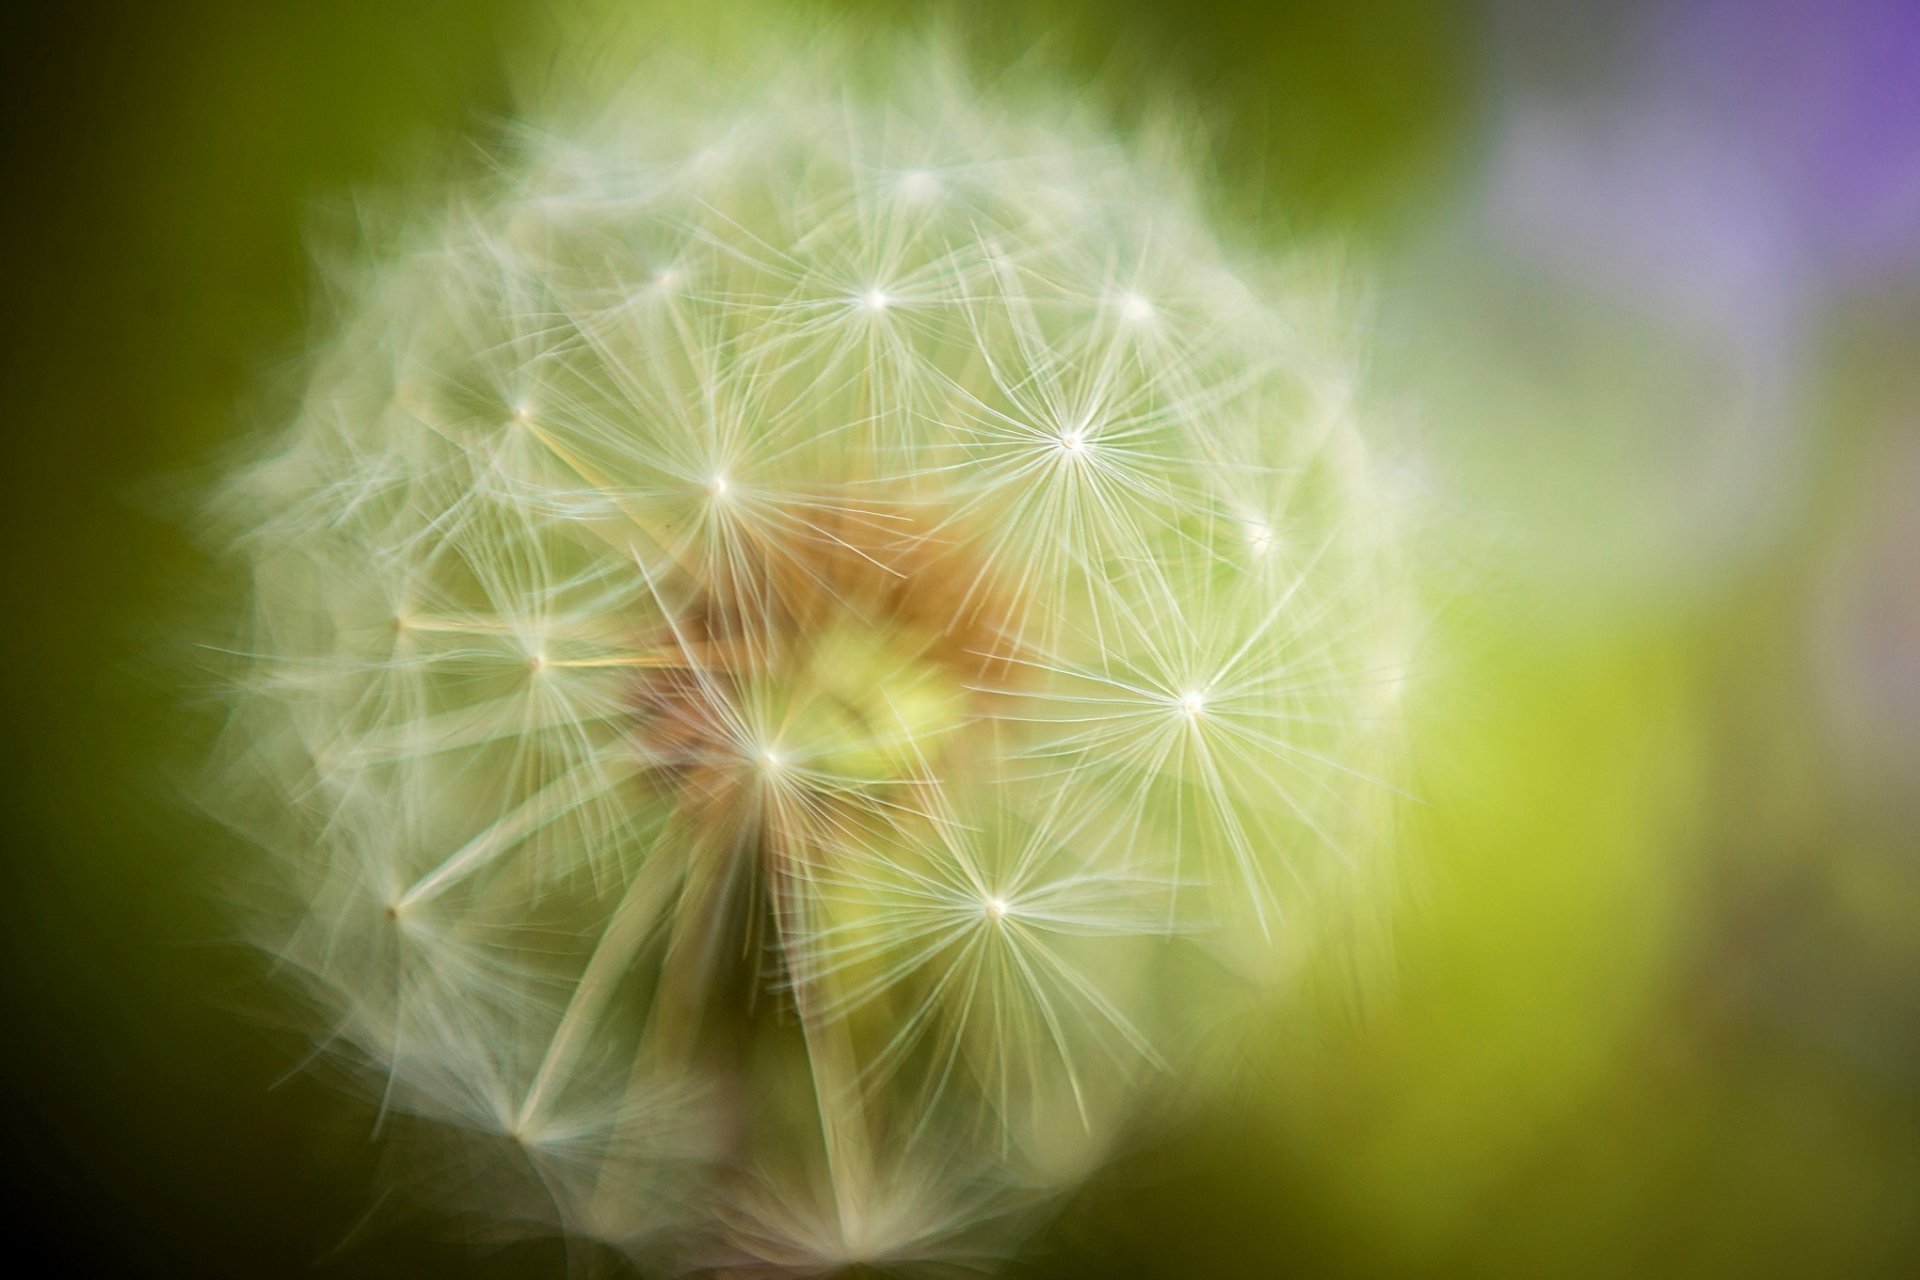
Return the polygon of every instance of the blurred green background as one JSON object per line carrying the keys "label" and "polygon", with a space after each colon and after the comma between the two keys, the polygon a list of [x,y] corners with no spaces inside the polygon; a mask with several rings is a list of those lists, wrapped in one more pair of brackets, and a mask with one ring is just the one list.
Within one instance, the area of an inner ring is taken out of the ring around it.
{"label": "blurred green background", "polygon": [[[1801,77],[1686,12],[1718,5],[1562,6],[1554,19],[1492,3],[999,3],[964,11],[983,64],[1013,61],[1038,39],[1124,121],[1141,84],[1192,111],[1218,143],[1206,161],[1221,217],[1252,245],[1336,237],[1365,269],[1382,431],[1419,519],[1430,619],[1415,695],[1412,791],[1387,974],[1317,973],[1248,1050],[1256,1096],[1141,1143],[1074,1201],[1013,1274],[1042,1277],[1920,1275],[1920,431],[1920,291],[1883,235],[1884,268],[1830,265],[1836,232],[1796,202],[1849,181],[1795,153],[1754,153],[1736,183],[1706,157],[1742,154],[1741,105],[1688,66],[1770,66],[1787,121],[1821,116],[1862,75],[1902,73],[1877,54],[1858,75]],[[232,942],[218,887],[238,855],[183,799],[212,720],[208,666],[192,648],[232,593],[186,532],[223,447],[289,404],[314,305],[311,261],[358,191],[406,185],[408,157],[489,128],[511,109],[508,71],[540,8],[508,1],[26,5],[4,16],[7,424],[0,958],[10,1241],[50,1252],[32,1274],[258,1277],[562,1274],[564,1251],[549,1243],[476,1250],[370,1199],[381,1154],[366,1113],[303,1071],[301,1037],[281,1029],[260,960]],[[1733,266],[1695,271],[1740,235],[1712,218],[1773,201],[1796,216]],[[1920,190],[1894,127],[1839,132]],[[857,29],[913,20],[913,5],[839,5],[822,10]],[[1792,5],[1758,4],[1747,21],[1779,24]],[[1861,119],[1915,107],[1897,92]]]}

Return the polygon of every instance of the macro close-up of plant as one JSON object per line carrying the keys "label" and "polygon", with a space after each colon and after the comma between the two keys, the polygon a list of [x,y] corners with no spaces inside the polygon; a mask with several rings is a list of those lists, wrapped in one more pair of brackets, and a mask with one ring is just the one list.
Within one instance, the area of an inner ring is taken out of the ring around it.
{"label": "macro close-up of plant", "polygon": [[1312,274],[1249,281],[1220,254],[1172,168],[1131,154],[1047,104],[1006,108],[981,98],[937,51],[903,47],[879,96],[840,80],[826,51],[777,69],[751,92],[640,77],[579,132],[524,134],[493,176],[453,194],[350,285],[293,427],[233,482],[227,499],[255,592],[223,789],[234,822],[276,862],[263,943],[326,1015],[326,1050],[362,1068],[380,1104],[494,1140],[462,1197],[647,1257],[805,1275],[844,1264],[990,1259],[1034,1210],[1092,1167],[1202,1033],[1281,978],[1320,898],[1373,864],[1406,632],[1394,578],[1392,524],[1354,420],[1351,358]]}
{"label": "macro close-up of plant", "polygon": [[8,472],[0,794],[0,1085],[19,1105],[0,1153],[8,1234],[33,1276],[227,1280],[650,1280],[1001,1276],[1011,1280],[1484,1280],[1909,1276],[1920,1272],[1919,610],[1920,30],[1909,0],[1473,0],[901,3],[897,0],[378,0],[29,4],[0,24],[12,241],[5,379],[17,437]]}

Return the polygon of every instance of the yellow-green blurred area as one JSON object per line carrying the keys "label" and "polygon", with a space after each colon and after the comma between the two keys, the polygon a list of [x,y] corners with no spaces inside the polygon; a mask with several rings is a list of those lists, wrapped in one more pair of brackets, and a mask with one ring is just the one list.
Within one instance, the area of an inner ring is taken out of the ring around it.
{"label": "yellow-green blurred area", "polygon": [[[1124,124],[1142,99],[1190,113],[1216,143],[1199,162],[1227,235],[1250,247],[1336,239],[1365,289],[1377,438],[1422,536],[1413,550],[1425,613],[1391,902],[1379,904],[1385,958],[1329,957],[1271,1019],[1231,1047],[1244,1090],[1144,1136],[1044,1229],[1011,1274],[1048,1277],[1920,1275],[1920,516],[1920,281],[1911,195],[1920,191],[1920,27],[1900,0],[1815,5],[1675,0],[1634,5],[992,2],[948,13],[985,67],[1072,77]],[[9,1238],[33,1275],[426,1277],[565,1275],[558,1244],[474,1245],[466,1226],[414,1219],[375,1198],[384,1148],[369,1111],[312,1075],[260,959],[235,943],[222,895],[245,858],[184,799],[216,713],[201,641],[237,592],[192,544],[192,496],[217,473],[223,448],[289,405],[316,301],[312,251],[349,247],[354,193],[405,189],[412,161],[497,132],[539,6],[501,1],[25,5],[0,17],[5,66],[5,683],[0,884]],[[835,4],[820,19],[879,32],[916,19],[914,6]]]}

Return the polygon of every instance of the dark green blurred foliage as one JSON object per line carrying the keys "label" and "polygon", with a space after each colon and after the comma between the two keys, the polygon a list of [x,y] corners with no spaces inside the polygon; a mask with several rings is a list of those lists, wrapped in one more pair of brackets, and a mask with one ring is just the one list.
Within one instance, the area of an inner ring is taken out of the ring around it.
{"label": "dark green blurred foliage", "polygon": [[1170,105],[1194,117],[1212,144],[1217,197],[1235,231],[1274,242],[1296,234],[1371,235],[1402,226],[1423,213],[1407,192],[1427,189],[1461,153],[1473,105],[1471,83],[1482,32],[1480,0],[1387,0],[1351,6],[1310,0],[1208,0],[1177,6],[1145,0],[1057,0],[1044,6],[995,3],[963,7],[846,0],[828,7],[852,24],[899,21],[928,13],[953,16],[988,71],[1030,62],[1043,69],[1067,66],[1084,75],[1090,92],[1117,121]]}
{"label": "dark green blurred foliage", "polygon": [[[1920,1269],[1920,880],[1910,798],[1837,745],[1820,664],[1835,619],[1828,579],[1920,398],[1902,359],[1920,322],[1897,297],[1830,316],[1814,408],[1810,495],[1771,555],[1685,599],[1615,600],[1596,618],[1487,568],[1438,592],[1430,702],[1413,758],[1417,794],[1390,981],[1312,974],[1296,1007],[1248,1034],[1246,1070],[1266,1105],[1205,1108],[1191,1127],[1154,1135],[1074,1202],[1015,1274],[1049,1276],[1909,1275]],[[60,1259],[38,1274],[277,1276],[561,1275],[565,1251],[548,1243],[476,1251],[371,1199],[383,1147],[367,1112],[304,1071],[302,1038],[277,1026],[260,960],[232,944],[218,886],[237,853],[181,799],[211,721],[192,640],[226,602],[184,526],[225,442],[287,404],[315,300],[309,232],[350,221],[354,190],[407,184],[409,158],[488,127],[509,106],[504,69],[536,12],[508,2],[199,4],[27,7],[0,18],[5,69],[7,494],[0,898],[8,1205],[28,1241]],[[1016,62],[1043,31],[1045,57],[1081,71],[1121,118],[1143,101],[1188,103],[1214,140],[1219,205],[1257,240],[1340,233],[1380,255],[1383,365],[1408,383],[1447,356],[1457,315],[1398,300],[1393,269],[1471,168],[1486,76],[1480,7],[1462,4],[1110,3],[969,8],[962,22],[985,62]],[[913,5],[832,7],[847,24],[901,22]]]}
{"label": "dark green blurred foliage", "polygon": [[[193,643],[219,637],[206,572],[186,529],[216,449],[289,389],[285,377],[313,306],[308,236],[314,205],[380,178],[417,131],[462,128],[503,103],[496,4],[28,6],[3,17],[8,264],[5,362],[15,417],[5,510],[5,724],[3,922],[9,1215],[54,1258],[39,1275],[295,1275],[332,1251],[368,1206],[364,1186],[377,1157],[363,1113],[343,1111],[297,1069],[300,1041],[267,1030],[259,961],[233,945],[217,876],[232,871],[231,853],[185,799],[208,727],[206,662]],[[395,1246],[385,1274],[403,1274],[421,1259]]]}

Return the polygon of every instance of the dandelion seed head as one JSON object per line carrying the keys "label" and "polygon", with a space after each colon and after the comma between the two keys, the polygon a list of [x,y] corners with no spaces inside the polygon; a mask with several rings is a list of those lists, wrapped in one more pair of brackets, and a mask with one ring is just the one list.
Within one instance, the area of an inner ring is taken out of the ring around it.
{"label": "dandelion seed head", "polygon": [[[628,84],[520,140],[488,179],[439,204],[350,294],[293,422],[231,486],[252,585],[222,795],[280,873],[288,905],[262,931],[330,1022],[323,1039],[366,1069],[381,1103],[514,1150],[495,1172],[535,1171],[504,1212],[692,1269],[717,1240],[744,1274],[812,1275],[839,1263],[980,1265],[1003,1256],[1033,1209],[1097,1167],[1141,1104],[1193,1055],[1194,1026],[1244,996],[1239,979],[1167,998],[1167,972],[1286,972],[1278,951],[1310,933],[1315,894],[1372,861],[1383,794],[1407,624],[1380,491],[1354,421],[1346,333],[1297,297],[1268,301],[1236,273],[1165,167],[1148,167],[1067,104],[988,102],[938,49],[903,50],[880,89],[854,89],[827,54],[704,84],[644,64]],[[1287,556],[1272,556],[1274,526],[1242,513],[1286,511]]]}

